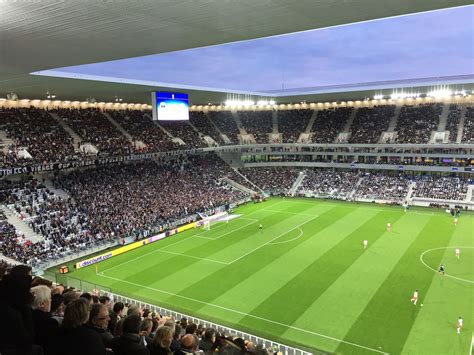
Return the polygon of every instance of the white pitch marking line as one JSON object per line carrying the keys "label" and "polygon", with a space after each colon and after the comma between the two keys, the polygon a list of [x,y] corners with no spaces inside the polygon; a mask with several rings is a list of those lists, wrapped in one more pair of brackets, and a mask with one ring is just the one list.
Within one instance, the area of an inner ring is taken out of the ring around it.
{"label": "white pitch marking line", "polygon": [[159,252],[182,256],[190,258],[212,262],[221,264],[226,265],[228,265],[228,263],[211,259],[197,257],[192,255],[174,252],[169,251],[160,249],[156,250]]}
{"label": "white pitch marking line", "polygon": [[263,247],[267,245],[273,241],[290,232],[293,230],[298,228],[304,225],[305,224],[310,222],[316,218],[320,216],[316,215],[309,219],[309,220],[299,224],[296,226],[272,239],[248,252],[230,262],[229,263],[229,264],[233,264],[233,263],[238,261],[252,253]]}
{"label": "white pitch marking line", "polygon": [[300,231],[299,235],[292,239],[286,241],[278,242],[269,243],[269,245],[274,245],[287,243],[291,242],[300,238],[304,233],[301,228],[296,228]]}
{"label": "white pitch marking line", "polygon": [[[423,252],[420,256],[420,260],[423,265],[429,269],[435,272],[439,271],[435,269],[428,265],[424,262],[423,257],[426,253],[436,250],[445,249],[454,249],[458,248],[463,249],[473,249],[474,247],[470,246],[457,246],[453,247],[442,247],[429,249]],[[472,280],[468,280],[454,276],[445,273],[444,276],[452,278],[461,281],[469,283],[474,283],[474,281]]]}
{"label": "white pitch marking line", "polygon": [[198,237],[211,239],[213,240],[217,240],[229,234],[234,233],[234,232],[249,226],[257,222],[259,220],[255,220],[251,222],[246,224],[245,225],[235,229],[233,229],[230,231],[222,234],[215,238],[205,237],[198,236]]}
{"label": "white pitch marking line", "polygon": [[389,353],[384,352],[380,350],[370,348],[365,346],[350,342],[340,339],[315,332],[276,321],[257,316],[236,310],[229,308],[206,302],[200,300],[163,290],[154,288],[125,280],[120,279],[113,277],[105,275],[98,275],[98,276],[111,279],[115,281],[126,283],[134,286],[139,287],[172,296],[184,299],[208,306],[220,309],[248,317],[264,321],[270,323],[282,326],[298,331],[339,342],[378,353],[388,355]]}

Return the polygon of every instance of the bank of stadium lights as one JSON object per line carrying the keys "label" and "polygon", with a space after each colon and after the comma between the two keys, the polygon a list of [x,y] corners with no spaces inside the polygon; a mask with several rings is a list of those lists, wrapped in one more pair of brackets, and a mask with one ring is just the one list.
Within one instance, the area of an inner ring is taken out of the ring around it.
{"label": "bank of stadium lights", "polygon": [[393,100],[402,99],[413,98],[417,98],[421,97],[421,93],[409,93],[399,92],[395,92],[391,94],[390,97]]}
{"label": "bank of stadium lights", "polygon": [[48,99],[52,99],[56,98],[56,95],[55,94],[51,94],[48,90],[46,93],[46,98]]}

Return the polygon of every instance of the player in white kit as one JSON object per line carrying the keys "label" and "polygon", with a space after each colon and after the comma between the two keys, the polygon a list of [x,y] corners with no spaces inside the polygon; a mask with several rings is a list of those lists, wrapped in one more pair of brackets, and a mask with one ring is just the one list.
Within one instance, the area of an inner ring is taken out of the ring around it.
{"label": "player in white kit", "polygon": [[459,261],[460,257],[460,249],[458,248],[455,249],[455,254]]}
{"label": "player in white kit", "polygon": [[364,240],[363,243],[364,250],[365,249],[367,249],[368,245],[368,240]]}
{"label": "player in white kit", "polygon": [[414,305],[416,305],[418,300],[418,290],[415,290],[415,291],[410,301],[413,302]]}
{"label": "player in white kit", "polygon": [[458,222],[458,218],[454,218],[454,225],[457,226]]}
{"label": "player in white kit", "polygon": [[456,330],[457,328],[457,334],[460,334],[461,330],[463,326],[463,321],[462,317],[459,317],[457,321],[457,325]]}
{"label": "player in white kit", "polygon": [[387,230],[390,231],[391,231],[392,227],[391,223],[387,223]]}

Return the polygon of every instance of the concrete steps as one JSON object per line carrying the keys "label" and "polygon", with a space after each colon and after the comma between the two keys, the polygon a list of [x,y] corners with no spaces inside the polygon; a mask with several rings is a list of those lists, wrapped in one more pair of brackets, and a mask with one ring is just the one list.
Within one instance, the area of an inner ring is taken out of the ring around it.
{"label": "concrete steps", "polygon": [[357,109],[353,109],[350,116],[343,129],[341,133],[350,133],[350,129],[352,125],[352,124],[357,112]]}
{"label": "concrete steps", "polygon": [[70,135],[73,140],[73,143],[75,152],[79,152],[79,149],[81,145],[82,141],[81,137],[60,117],[55,113],[53,112],[48,112],[51,117],[58,122],[61,127]]}
{"label": "concrete steps", "polygon": [[242,123],[238,114],[236,111],[231,111],[232,117],[233,117],[236,124],[238,128],[241,135],[246,135],[248,134],[244,128],[243,127]]}
{"label": "concrete steps", "polygon": [[25,236],[25,239],[29,240],[34,243],[41,241],[45,238],[37,233],[30,227],[13,211],[5,205],[0,205],[0,209],[4,212],[7,218],[8,223],[14,226],[16,230]]}
{"label": "concrete steps", "polygon": [[304,170],[302,170],[293,184],[289,191],[290,196],[294,196],[298,190],[299,187],[303,181],[306,176],[306,174]]}
{"label": "concrete steps", "polygon": [[257,194],[255,193],[257,192],[246,187],[227,177],[225,177],[221,180],[225,181],[228,184],[232,186],[240,191],[253,195]]}
{"label": "concrete steps", "polygon": [[444,132],[446,128],[447,120],[449,112],[449,104],[444,104],[442,108],[442,110],[441,114],[439,118],[439,122],[437,130],[439,132]]}
{"label": "concrete steps", "polygon": [[279,111],[275,110],[273,111],[272,112],[272,133],[279,133],[278,128],[278,112]]}
{"label": "concrete steps", "polygon": [[107,118],[107,120],[119,130],[130,142],[133,142],[133,137],[117,122],[106,112],[102,112],[102,115]]}
{"label": "concrete steps", "polygon": [[389,125],[387,129],[387,132],[394,132],[397,124],[398,119],[401,109],[402,106],[396,106],[395,110],[394,115],[391,119]]}
{"label": "concrete steps", "polygon": [[458,127],[457,135],[456,139],[456,143],[461,143],[462,141],[463,132],[466,114],[467,108],[466,110],[466,105],[462,105],[461,114],[461,118]]}
{"label": "concrete steps", "polygon": [[308,125],[305,130],[304,133],[311,133],[311,130],[313,126],[315,120],[317,116],[318,111],[314,110],[313,109],[313,113],[308,123]]}
{"label": "concrete steps", "polygon": [[416,182],[411,182],[413,183],[410,183],[407,193],[407,195],[405,197],[405,201],[412,201],[412,197],[414,190],[416,186]]}

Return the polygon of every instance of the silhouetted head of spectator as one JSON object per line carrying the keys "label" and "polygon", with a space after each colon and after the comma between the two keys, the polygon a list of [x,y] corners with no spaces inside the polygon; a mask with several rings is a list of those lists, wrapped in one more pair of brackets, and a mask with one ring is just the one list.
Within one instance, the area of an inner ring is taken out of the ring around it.
{"label": "silhouetted head of spectator", "polygon": [[92,305],[93,301],[92,296],[90,293],[85,292],[80,295],[80,298],[84,299],[89,303],[87,304]]}
{"label": "silhouetted head of spectator", "polygon": [[21,273],[15,273],[13,274],[8,274],[3,277],[0,283],[0,297],[4,299],[7,303],[14,307],[19,307],[30,306],[33,300],[33,296],[30,292],[32,277],[29,275]]}
{"label": "silhouetted head of spectator", "polygon": [[64,318],[62,324],[63,328],[77,328],[82,325],[87,323],[89,316],[89,305],[86,299],[80,298],[70,302],[65,309]]}
{"label": "silhouetted head of spectator", "polygon": [[121,316],[125,306],[124,305],[122,302],[116,302],[113,307],[113,311],[118,315]]}
{"label": "silhouetted head of spectator", "polygon": [[195,334],[198,327],[195,323],[191,323],[187,325],[185,329],[185,333],[188,334]]}
{"label": "silhouetted head of spectator", "polygon": [[125,318],[123,322],[123,334],[129,334],[127,333],[134,334],[139,334],[142,320],[140,316],[138,315],[130,315]]}
{"label": "silhouetted head of spectator", "polygon": [[62,316],[64,313],[64,297],[60,294],[53,294],[51,298],[51,312],[52,314],[56,314]]}
{"label": "silhouetted head of spectator", "polygon": [[14,275],[18,274],[23,275],[27,275],[32,276],[32,269],[30,266],[26,265],[16,265],[10,270],[9,274]]}
{"label": "silhouetted head of spectator", "polygon": [[184,318],[181,318],[180,322],[180,326],[185,329],[188,323],[188,321],[186,317],[182,317]]}
{"label": "silhouetted head of spectator", "polygon": [[31,286],[34,287],[40,285],[44,285],[50,288],[52,287],[52,282],[49,280],[36,276],[35,276],[32,281],[32,282]]}
{"label": "silhouetted head of spectator", "polygon": [[110,307],[111,301],[109,297],[105,295],[99,297],[99,303],[106,305],[108,307]]}

